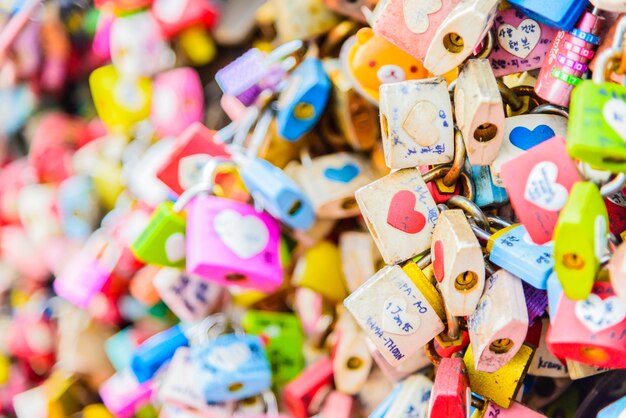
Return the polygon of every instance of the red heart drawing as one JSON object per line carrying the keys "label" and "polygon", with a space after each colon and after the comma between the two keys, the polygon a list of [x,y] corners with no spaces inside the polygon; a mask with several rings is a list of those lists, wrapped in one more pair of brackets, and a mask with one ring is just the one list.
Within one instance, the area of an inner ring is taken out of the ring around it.
{"label": "red heart drawing", "polygon": [[392,199],[388,210],[387,223],[391,226],[399,230],[409,234],[415,234],[421,232],[426,223],[426,218],[421,212],[415,211],[416,198],[415,194],[407,190],[403,190],[396,193]]}
{"label": "red heart drawing", "polygon": [[439,240],[434,243],[433,248],[433,268],[435,276],[437,282],[441,283],[444,277],[444,266],[443,247],[443,243]]}

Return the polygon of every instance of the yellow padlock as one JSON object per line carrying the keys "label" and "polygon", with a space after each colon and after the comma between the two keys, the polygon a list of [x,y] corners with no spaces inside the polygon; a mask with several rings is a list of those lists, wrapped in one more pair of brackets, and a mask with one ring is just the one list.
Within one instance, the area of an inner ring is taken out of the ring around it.
{"label": "yellow padlock", "polygon": [[114,418],[107,408],[102,404],[91,404],[84,408],[82,412],[82,418]]}
{"label": "yellow padlock", "polygon": [[322,295],[331,301],[339,302],[343,300],[347,295],[345,279],[341,265],[341,254],[339,248],[334,244],[328,241],[322,241],[307,250],[303,257],[297,262],[293,277],[292,283],[296,286],[306,287]]}
{"label": "yellow padlock", "polygon": [[217,52],[215,44],[207,30],[201,25],[196,25],[184,30],[179,36],[180,45],[185,54],[194,66],[198,66],[205,65],[214,60]]}

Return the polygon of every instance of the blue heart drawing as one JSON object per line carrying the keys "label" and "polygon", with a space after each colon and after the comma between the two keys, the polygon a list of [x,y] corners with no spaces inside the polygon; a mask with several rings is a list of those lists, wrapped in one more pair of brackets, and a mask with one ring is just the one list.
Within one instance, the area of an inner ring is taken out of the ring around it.
{"label": "blue heart drawing", "polygon": [[510,134],[510,142],[515,146],[523,150],[527,150],[555,136],[553,129],[546,125],[539,125],[532,131],[525,127],[517,127],[512,130]]}
{"label": "blue heart drawing", "polygon": [[358,167],[355,164],[349,163],[340,168],[334,168],[330,167],[324,170],[324,174],[326,178],[332,181],[344,183],[348,183],[354,179],[358,175],[360,171]]}

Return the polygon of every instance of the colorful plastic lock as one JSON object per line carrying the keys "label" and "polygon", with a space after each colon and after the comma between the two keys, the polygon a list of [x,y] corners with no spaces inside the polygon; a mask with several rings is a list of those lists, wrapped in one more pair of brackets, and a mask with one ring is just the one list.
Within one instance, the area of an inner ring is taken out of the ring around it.
{"label": "colorful plastic lock", "polygon": [[549,26],[568,31],[573,28],[575,23],[585,10],[588,4],[588,0],[566,0],[562,2],[547,4],[539,0],[511,0],[509,3],[522,11],[527,15]]}
{"label": "colorful plastic lock", "polygon": [[149,381],[165,363],[171,359],[178,348],[189,345],[189,341],[185,333],[185,326],[179,324],[166,330],[156,334],[146,340],[135,349],[131,359],[130,368],[139,383],[143,383]]}
{"label": "colorful plastic lock", "polygon": [[459,357],[453,358],[442,358],[437,370],[430,400],[428,416],[432,418],[465,418],[469,416],[469,412],[471,401],[469,383],[463,359]]}

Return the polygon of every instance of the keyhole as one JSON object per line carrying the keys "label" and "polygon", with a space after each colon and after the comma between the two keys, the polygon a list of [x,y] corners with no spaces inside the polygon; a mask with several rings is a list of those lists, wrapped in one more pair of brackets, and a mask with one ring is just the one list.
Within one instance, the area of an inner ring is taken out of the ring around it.
{"label": "keyhole", "polygon": [[293,216],[297,214],[301,208],[302,207],[302,203],[300,200],[296,200],[289,209],[288,211],[288,215],[291,216]]}
{"label": "keyhole", "polygon": [[491,351],[497,354],[503,354],[509,352],[514,345],[514,343],[511,339],[505,338],[503,339],[499,339],[492,342],[490,346],[490,351]]}
{"label": "keyhole", "polygon": [[388,122],[386,116],[383,114],[381,114],[381,128],[384,139],[389,137],[389,133]]}
{"label": "keyhole", "polygon": [[247,277],[245,275],[238,273],[236,273],[226,274],[225,279],[228,281],[237,282],[246,280]]}
{"label": "keyhole", "polygon": [[606,351],[598,347],[581,347],[581,354],[585,357],[595,362],[599,363],[603,363],[609,360],[609,356]]}
{"label": "keyhole", "polygon": [[348,198],[343,201],[341,206],[343,210],[350,210],[356,207],[357,205],[357,203],[355,199],[353,198]]}
{"label": "keyhole", "polygon": [[234,383],[228,386],[228,390],[231,392],[236,392],[242,389],[244,385],[242,383],[236,382],[238,383]]}
{"label": "keyhole", "polygon": [[294,116],[299,119],[308,119],[312,118],[315,114],[315,110],[313,106],[308,103],[302,102],[298,104],[297,104],[294,110]]}
{"label": "keyhole", "polygon": [[491,123],[484,123],[477,128],[474,132],[474,139],[479,142],[483,143],[484,142],[488,142],[494,139],[498,132],[497,126]]}
{"label": "keyhole", "polygon": [[362,366],[363,362],[364,361],[360,358],[355,356],[353,356],[348,359],[347,364],[347,368],[350,370],[354,370],[358,369]]}
{"label": "keyhole", "polygon": [[444,37],[443,42],[444,48],[448,51],[452,53],[457,54],[463,51],[464,47],[464,40],[459,34],[452,32],[454,33],[449,33]]}
{"label": "keyhole", "polygon": [[472,290],[478,283],[478,277],[476,273],[469,271],[464,272],[458,275],[455,281],[455,289],[460,292],[468,292]]}
{"label": "keyhole", "polygon": [[579,270],[583,269],[585,265],[584,259],[575,253],[565,253],[562,258],[562,262],[566,268],[570,269]]}

